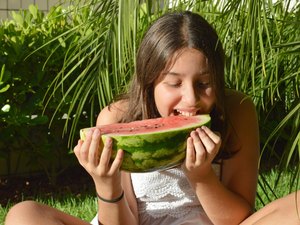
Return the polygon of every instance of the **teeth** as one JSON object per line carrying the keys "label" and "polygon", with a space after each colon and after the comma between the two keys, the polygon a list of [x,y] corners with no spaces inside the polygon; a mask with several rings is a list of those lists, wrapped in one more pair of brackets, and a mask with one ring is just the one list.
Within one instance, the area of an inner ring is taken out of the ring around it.
{"label": "teeth", "polygon": [[186,116],[194,116],[197,114],[194,112],[188,112],[179,110],[175,110],[181,115]]}

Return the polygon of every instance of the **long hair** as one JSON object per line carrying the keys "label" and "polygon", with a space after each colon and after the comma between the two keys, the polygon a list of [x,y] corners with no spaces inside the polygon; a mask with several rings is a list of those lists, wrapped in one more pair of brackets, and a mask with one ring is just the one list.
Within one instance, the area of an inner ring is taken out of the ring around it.
{"label": "long hair", "polygon": [[221,133],[223,141],[227,139],[228,135],[228,123],[226,123],[226,115],[224,103],[225,97],[224,66],[224,53],[222,45],[216,32],[212,26],[202,17],[198,14],[187,11],[182,12],[176,12],[168,13],[157,19],[149,28],[145,34],[139,47],[137,55],[135,73],[133,77],[129,91],[123,98],[128,102],[128,110],[124,115],[122,122],[128,122],[138,120],[161,117],[156,107],[154,96],[154,83],[159,77],[161,73],[168,65],[175,53],[185,48],[192,48],[201,51],[207,58],[211,76],[211,84],[216,96],[216,100],[214,108],[211,113],[212,121],[211,126],[213,130]]}

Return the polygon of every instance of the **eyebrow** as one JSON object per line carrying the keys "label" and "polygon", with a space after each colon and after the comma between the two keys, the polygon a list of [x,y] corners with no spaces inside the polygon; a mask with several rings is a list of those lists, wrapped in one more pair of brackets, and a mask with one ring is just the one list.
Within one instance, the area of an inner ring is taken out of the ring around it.
{"label": "eyebrow", "polygon": [[[163,72],[163,75],[169,75],[180,76],[181,74],[182,73],[178,73],[170,71],[165,71],[167,72]],[[203,70],[205,71],[201,71],[196,75],[200,75],[201,76],[209,74],[209,71],[207,70]]]}

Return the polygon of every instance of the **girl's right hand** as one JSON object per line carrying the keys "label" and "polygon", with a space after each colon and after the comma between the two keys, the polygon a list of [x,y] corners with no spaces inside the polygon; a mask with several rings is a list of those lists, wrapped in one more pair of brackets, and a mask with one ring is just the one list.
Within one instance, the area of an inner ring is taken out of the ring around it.
{"label": "girl's right hand", "polygon": [[116,157],[112,163],[110,163],[110,160],[112,152],[112,138],[107,138],[103,146],[100,130],[96,128],[96,129],[89,131],[86,137],[86,141],[79,140],[77,144],[74,149],[74,152],[79,162],[91,176],[95,184],[96,188],[98,194],[104,198],[110,199],[118,195],[122,191],[121,182],[121,178],[120,167],[122,163],[123,159],[123,150],[118,150]]}

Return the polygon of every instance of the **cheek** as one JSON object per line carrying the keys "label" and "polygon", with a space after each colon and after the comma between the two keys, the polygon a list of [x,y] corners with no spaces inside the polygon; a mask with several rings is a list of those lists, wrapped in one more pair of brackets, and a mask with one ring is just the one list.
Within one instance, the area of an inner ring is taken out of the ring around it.
{"label": "cheek", "polygon": [[173,112],[173,108],[177,103],[180,98],[179,96],[178,98],[178,93],[174,92],[173,92],[169,90],[163,86],[157,85],[154,89],[154,98],[156,106],[158,110],[162,117],[167,116],[171,113]]}
{"label": "cheek", "polygon": [[215,98],[215,94],[213,90],[213,88],[209,87],[211,88],[206,88],[205,93],[206,96],[210,98]]}
{"label": "cheek", "polygon": [[215,91],[214,93],[213,88],[207,88],[204,93],[205,93],[205,98],[207,103],[209,107],[211,107],[215,104],[216,98]]}
{"label": "cheek", "polygon": [[154,89],[154,100],[157,108],[160,114],[162,114],[162,105],[164,105],[164,99],[166,98],[163,98],[163,91],[160,87],[160,85],[157,85]]}

